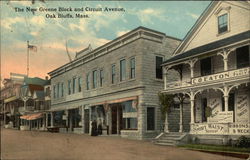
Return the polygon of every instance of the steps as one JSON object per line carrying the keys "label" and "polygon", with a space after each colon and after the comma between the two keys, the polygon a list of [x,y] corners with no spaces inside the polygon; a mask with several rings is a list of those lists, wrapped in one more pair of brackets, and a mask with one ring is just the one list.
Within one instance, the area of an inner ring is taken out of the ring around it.
{"label": "steps", "polygon": [[154,144],[160,145],[171,146],[175,146],[185,137],[186,133],[172,132],[168,133],[164,133],[159,136],[156,137],[153,142],[154,142]]}

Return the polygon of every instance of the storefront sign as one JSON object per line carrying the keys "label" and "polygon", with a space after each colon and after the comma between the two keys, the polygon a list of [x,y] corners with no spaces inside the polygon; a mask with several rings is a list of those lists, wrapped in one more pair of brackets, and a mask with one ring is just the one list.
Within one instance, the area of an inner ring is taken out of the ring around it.
{"label": "storefront sign", "polygon": [[228,112],[223,111],[225,112],[219,111],[217,112],[215,113],[217,114],[213,114],[209,117],[208,118],[208,122],[212,122],[223,123],[233,122],[233,111],[226,111]]}
{"label": "storefront sign", "polygon": [[227,124],[206,123],[203,123],[199,124],[193,124],[191,129],[191,133],[196,134],[223,134],[227,133],[228,128]]}
{"label": "storefront sign", "polygon": [[250,124],[244,123],[246,124],[242,123],[232,123],[234,124],[229,124],[229,134],[244,135],[250,135]]}
{"label": "storefront sign", "polygon": [[206,82],[210,82],[219,80],[223,80],[227,79],[232,78],[243,76],[249,75],[250,70],[249,67],[247,68],[239,69],[225,72],[214,74],[206,76],[194,78],[192,78],[191,83],[193,84],[197,84]]}
{"label": "storefront sign", "polygon": [[249,114],[248,99],[247,95],[239,95],[237,96],[236,109],[236,121],[239,122],[248,122],[249,120]]}

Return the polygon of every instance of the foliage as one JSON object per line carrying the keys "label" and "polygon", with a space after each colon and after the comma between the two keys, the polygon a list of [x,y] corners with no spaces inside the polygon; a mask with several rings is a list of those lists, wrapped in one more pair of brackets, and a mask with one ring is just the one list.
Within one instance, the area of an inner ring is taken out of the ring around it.
{"label": "foliage", "polygon": [[160,104],[160,108],[162,116],[161,116],[163,121],[164,120],[165,120],[166,113],[169,113],[170,111],[170,107],[173,106],[174,101],[173,97],[174,99],[174,95],[165,94],[163,93],[159,93],[158,96]]}
{"label": "foliage", "polygon": [[246,147],[250,148],[250,138],[248,137],[242,136],[238,138],[235,145],[238,147]]}
{"label": "foliage", "polygon": [[229,146],[217,145],[213,145],[197,144],[187,144],[178,146],[179,147],[193,149],[204,150],[209,151],[224,152],[237,152],[246,153],[250,153],[250,152],[249,148],[240,148]]}
{"label": "foliage", "polygon": [[210,117],[212,114],[212,110],[208,105],[205,109],[205,115],[206,117]]}

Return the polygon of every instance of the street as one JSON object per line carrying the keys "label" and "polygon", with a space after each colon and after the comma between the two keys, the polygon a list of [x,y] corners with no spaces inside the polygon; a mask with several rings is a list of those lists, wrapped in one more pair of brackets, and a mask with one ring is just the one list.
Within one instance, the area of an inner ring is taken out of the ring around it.
{"label": "street", "polygon": [[146,141],[130,140],[121,138],[117,136],[104,136],[92,137],[88,135],[67,134],[30,131],[22,131],[7,129],[1,129],[1,159],[4,160],[12,159],[35,160],[237,160],[237,158],[228,157],[189,150],[172,147],[155,145],[150,142]]}

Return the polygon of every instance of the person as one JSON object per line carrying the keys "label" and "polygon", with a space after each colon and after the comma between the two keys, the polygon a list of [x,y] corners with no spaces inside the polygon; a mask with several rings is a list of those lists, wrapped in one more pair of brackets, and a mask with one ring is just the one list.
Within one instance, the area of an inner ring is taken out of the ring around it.
{"label": "person", "polygon": [[100,122],[98,125],[98,135],[102,135],[102,124]]}
{"label": "person", "polygon": [[97,123],[95,119],[91,124],[92,129],[91,130],[91,136],[97,136],[98,135],[97,132]]}

